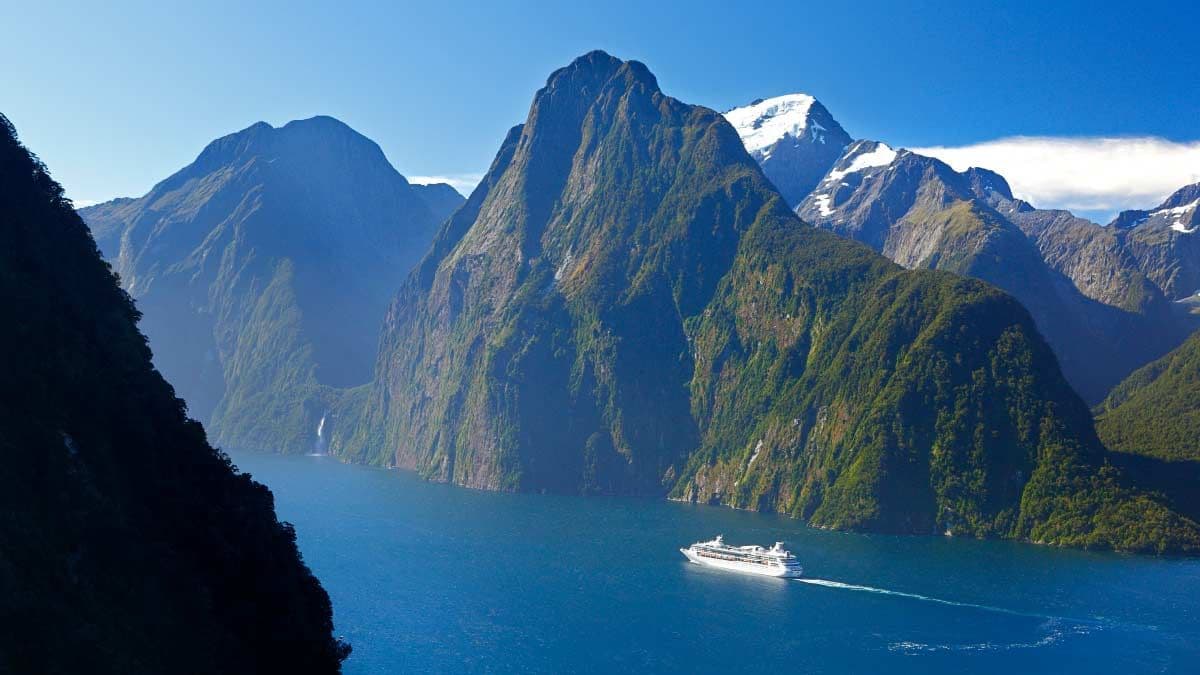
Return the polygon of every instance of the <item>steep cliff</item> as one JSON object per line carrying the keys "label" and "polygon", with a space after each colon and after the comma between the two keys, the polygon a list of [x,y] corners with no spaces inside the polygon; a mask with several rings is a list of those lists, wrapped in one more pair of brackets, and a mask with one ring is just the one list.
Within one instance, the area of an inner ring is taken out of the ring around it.
{"label": "steep cliff", "polygon": [[105,264],[85,226],[43,166],[18,143],[11,125],[0,115],[0,303],[10,313],[0,334],[5,355],[0,371],[0,563],[0,672],[49,673],[278,672],[335,673],[348,650],[333,638],[330,599],[300,559],[291,527],[276,520],[271,492],[231,466],[229,459],[208,445],[201,425],[188,419],[172,389],[152,367],[146,341],[136,328],[138,313]]}

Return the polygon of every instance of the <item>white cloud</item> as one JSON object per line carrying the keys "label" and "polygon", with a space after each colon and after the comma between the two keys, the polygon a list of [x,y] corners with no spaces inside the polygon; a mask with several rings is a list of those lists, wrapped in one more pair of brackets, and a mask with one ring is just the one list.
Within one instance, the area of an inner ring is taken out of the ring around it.
{"label": "white cloud", "polygon": [[457,174],[434,176],[407,176],[407,180],[411,183],[418,184],[447,183],[453,187],[464,196],[469,196],[474,189],[483,178],[483,173],[463,173]]}
{"label": "white cloud", "polygon": [[912,148],[914,152],[938,158],[960,171],[973,166],[995,170],[1008,180],[1016,196],[1042,208],[1062,208],[1080,212],[1111,213],[1126,209],[1148,209],[1158,205],[1164,198],[1182,186],[1200,181],[1200,142],[1181,143],[1155,137],[1073,138],[1051,137],[1009,137],[965,146]]}
{"label": "white cloud", "polygon": [[72,202],[73,206],[77,209],[85,208],[91,206],[101,203],[103,203],[99,200],[95,200],[83,199],[79,200],[73,199]]}

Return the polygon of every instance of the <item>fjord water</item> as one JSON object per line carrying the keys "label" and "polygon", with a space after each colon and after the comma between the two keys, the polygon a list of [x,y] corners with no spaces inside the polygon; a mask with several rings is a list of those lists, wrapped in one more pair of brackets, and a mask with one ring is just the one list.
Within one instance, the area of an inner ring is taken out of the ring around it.
{"label": "fjord water", "polygon": [[[1061,550],[1025,544],[932,537],[901,537],[824,532],[783,517],[647,499],[488,493],[426,482],[408,473],[342,464],[328,457],[234,453],[235,463],[274,490],[279,517],[295,524],[302,553],[333,599],[337,631],[354,645],[344,671],[351,674],[403,672],[747,672],[763,668],[786,668],[788,672],[991,673],[1036,672],[1138,673],[1200,671],[1200,561]],[[738,544],[786,540],[805,566],[804,581],[748,577],[688,564],[677,548],[719,533]]]}

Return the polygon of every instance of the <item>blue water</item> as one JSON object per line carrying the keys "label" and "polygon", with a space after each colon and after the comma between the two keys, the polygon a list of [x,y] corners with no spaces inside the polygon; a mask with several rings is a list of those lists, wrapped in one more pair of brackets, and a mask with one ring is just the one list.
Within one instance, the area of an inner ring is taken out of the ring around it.
{"label": "blue water", "polygon": [[[1200,561],[1057,550],[1033,545],[926,537],[896,537],[824,532],[783,517],[646,499],[497,494],[428,483],[406,473],[339,464],[335,459],[238,453],[235,462],[274,490],[279,517],[295,524],[302,553],[333,598],[336,628],[355,648],[344,669],[351,674],[403,672],[748,672],[771,668],[810,673],[1010,673],[1046,672],[1127,673],[1200,672]],[[677,548],[720,533],[733,543],[768,543],[785,539],[804,564],[807,581],[746,577],[688,564]]]}

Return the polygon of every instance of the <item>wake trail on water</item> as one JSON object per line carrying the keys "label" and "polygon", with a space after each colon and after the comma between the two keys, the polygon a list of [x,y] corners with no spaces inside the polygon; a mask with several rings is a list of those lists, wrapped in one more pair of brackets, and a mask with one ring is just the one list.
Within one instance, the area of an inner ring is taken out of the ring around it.
{"label": "wake trail on water", "polygon": [[956,651],[1004,651],[1022,649],[1035,649],[1056,644],[1072,635],[1084,635],[1109,627],[1109,622],[1102,619],[1082,619],[1021,611],[989,605],[949,600],[920,594],[814,578],[800,578],[795,581],[817,586],[905,598],[930,603],[1035,619],[1042,623],[1039,628],[1046,633],[1035,640],[1024,642],[983,642],[960,644],[933,644],[910,641],[902,641],[889,644],[889,650],[913,654],[923,652]]}
{"label": "wake trail on water", "polygon": [[920,594],[852,584],[829,580],[813,578],[800,578],[795,581],[818,586],[907,598],[924,602],[956,607],[973,609],[990,612],[1037,619],[1099,625],[1105,622],[1095,619],[1082,619],[1026,612],[988,605],[974,603],[954,601]]}

